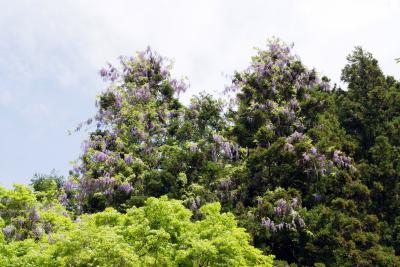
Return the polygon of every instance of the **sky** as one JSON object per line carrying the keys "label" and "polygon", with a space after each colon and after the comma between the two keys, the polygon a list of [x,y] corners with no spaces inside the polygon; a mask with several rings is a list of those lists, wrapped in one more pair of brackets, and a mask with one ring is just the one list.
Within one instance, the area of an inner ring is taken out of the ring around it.
{"label": "sky", "polygon": [[149,45],[162,55],[174,60],[173,76],[189,78],[190,88],[181,98],[186,104],[191,95],[204,91],[223,98],[222,91],[229,82],[229,76],[236,70],[243,70],[248,66],[255,47],[264,48],[267,39],[275,36],[288,43],[294,43],[294,51],[309,68],[315,68],[322,75],[326,75],[335,83],[340,83],[340,71],[346,63],[346,56],[357,46],[362,46],[376,57],[385,73],[400,79],[400,64],[396,64],[394,59],[400,56],[400,0],[263,0],[238,1],[234,0],[149,0],[145,1],[99,0],[70,1],[64,0],[0,0],[0,184],[10,188],[14,182],[28,184],[34,173],[48,173],[54,168],[59,175],[66,176],[73,160],[77,159],[81,152],[81,143],[87,135],[86,131],[69,134],[79,123],[95,114],[95,97],[108,86],[100,79],[99,70],[108,62],[115,62],[120,55],[130,56]]}

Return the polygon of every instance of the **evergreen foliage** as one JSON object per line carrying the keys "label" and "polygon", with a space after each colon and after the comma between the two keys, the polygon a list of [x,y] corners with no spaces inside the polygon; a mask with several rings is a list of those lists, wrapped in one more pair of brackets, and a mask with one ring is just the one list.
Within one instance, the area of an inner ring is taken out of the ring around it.
{"label": "evergreen foliage", "polygon": [[90,128],[88,138],[83,143],[83,150],[66,181],[56,175],[36,175],[32,181],[34,192],[24,186],[16,186],[14,190],[0,189],[1,259],[7,266],[270,266],[385,266],[400,266],[400,82],[382,72],[376,59],[358,46],[349,56],[342,72],[342,79],[347,88],[332,87],[328,78],[319,76],[316,70],[307,68],[289,46],[277,39],[271,39],[265,49],[258,49],[248,68],[233,74],[231,85],[226,88],[226,97],[230,102],[217,99],[205,93],[193,97],[187,107],[177,98],[187,87],[186,81],[172,78],[170,61],[148,48],[132,57],[120,57],[120,66],[108,65],[99,72],[109,87],[96,98],[97,114],[77,128]]}

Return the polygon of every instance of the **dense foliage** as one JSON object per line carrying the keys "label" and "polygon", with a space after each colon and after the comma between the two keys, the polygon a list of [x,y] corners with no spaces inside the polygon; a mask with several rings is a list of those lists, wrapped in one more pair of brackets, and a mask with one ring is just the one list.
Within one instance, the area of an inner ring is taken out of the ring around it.
{"label": "dense foliage", "polygon": [[147,199],[144,206],[139,208],[133,207],[122,214],[112,208],[93,214],[85,214],[74,219],[58,202],[41,203],[37,201],[35,195],[28,187],[16,186],[14,190],[1,189],[0,194],[2,220],[0,222],[3,230],[0,234],[0,258],[1,266],[272,266],[272,256],[263,256],[261,251],[248,244],[250,237],[243,228],[239,228],[233,215],[229,213],[220,213],[220,203],[205,204],[199,211],[201,218],[195,222],[191,221],[192,212],[184,207],[179,200],[169,200],[165,197]]}
{"label": "dense foliage", "polygon": [[393,77],[384,75],[377,62],[371,54],[358,47],[347,58],[348,62],[342,72],[342,80],[347,86],[346,90],[331,85],[328,77],[319,77],[316,70],[307,68],[285,43],[273,38],[265,50],[259,49],[246,70],[232,74],[232,85],[226,88],[227,101],[218,100],[205,93],[193,97],[188,106],[182,104],[177,96],[187,88],[186,82],[170,76],[171,63],[149,48],[133,57],[120,57],[120,66],[108,65],[99,72],[109,86],[97,97],[97,114],[78,127],[90,129],[89,137],[83,143],[83,151],[65,182],[53,173],[49,176],[36,175],[32,181],[34,193],[22,186],[1,191],[2,257],[8,265],[19,264],[86,266],[90,264],[109,266],[163,265],[168,266],[271,266],[274,254],[276,266],[400,266],[400,104],[400,83]]}

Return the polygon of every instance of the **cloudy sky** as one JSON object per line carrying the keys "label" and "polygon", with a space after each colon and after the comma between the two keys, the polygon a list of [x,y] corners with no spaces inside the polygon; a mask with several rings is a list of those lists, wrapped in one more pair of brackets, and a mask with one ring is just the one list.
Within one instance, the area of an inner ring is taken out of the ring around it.
{"label": "cloudy sky", "polygon": [[70,162],[78,157],[85,133],[67,134],[80,122],[93,115],[95,96],[107,86],[99,78],[98,71],[107,61],[114,62],[119,55],[129,55],[149,45],[163,55],[175,60],[174,75],[188,77],[191,87],[183,97],[186,102],[189,96],[204,90],[218,96],[229,81],[225,75],[245,68],[254,52],[254,47],[264,47],[267,38],[275,36],[289,43],[294,42],[294,50],[309,67],[314,67],[323,75],[327,75],[334,82],[339,82],[340,71],[346,62],[345,57],[356,45],[360,45],[374,54],[387,74],[400,78],[400,66],[393,59],[400,56],[400,1],[396,0],[317,0],[251,1],[216,0],[148,1],[119,0],[111,1],[24,0],[0,1],[0,183],[8,187],[15,183],[28,183],[34,173],[49,173],[51,169],[56,169],[60,175],[66,175],[70,166]]}

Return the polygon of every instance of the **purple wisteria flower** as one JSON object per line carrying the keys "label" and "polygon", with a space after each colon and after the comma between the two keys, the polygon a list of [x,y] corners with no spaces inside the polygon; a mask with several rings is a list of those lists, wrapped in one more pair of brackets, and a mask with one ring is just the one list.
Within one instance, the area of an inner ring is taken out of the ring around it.
{"label": "purple wisteria flower", "polygon": [[79,175],[80,171],[80,167],[77,165],[73,165],[73,169],[72,167],[73,170],[72,170],[75,175]]}
{"label": "purple wisteria flower", "polygon": [[135,90],[134,94],[136,98],[136,99],[140,100],[145,101],[149,100],[151,96],[151,94],[149,90],[150,89],[144,88],[139,88]]}
{"label": "purple wisteria flower", "polygon": [[337,150],[335,150],[332,157],[332,161],[337,165],[338,165],[342,167],[349,168],[353,167],[352,165],[351,158],[344,155],[341,151]]}
{"label": "purple wisteria flower", "polygon": [[213,141],[218,144],[220,144],[221,143],[223,139],[222,136],[218,135],[219,134],[214,134],[213,137]]}
{"label": "purple wisteria flower", "polygon": [[178,113],[175,111],[170,111],[169,113],[168,111],[167,117],[170,119],[174,118],[178,116]]}
{"label": "purple wisteria flower", "polygon": [[24,239],[24,235],[20,233],[17,232],[15,236],[15,239],[21,241]]}
{"label": "purple wisteria flower", "polygon": [[179,95],[180,93],[184,93],[186,91],[187,87],[187,86],[183,81],[179,81],[175,79],[171,80],[171,85],[174,89],[175,92]]}
{"label": "purple wisteria flower", "polygon": [[285,223],[278,223],[280,224],[276,225],[277,230],[281,231],[282,230],[284,229],[285,225]]}
{"label": "purple wisteria flower", "polygon": [[115,106],[119,109],[121,109],[122,105],[122,96],[120,94],[116,94],[115,97]]}
{"label": "purple wisteria flower", "polygon": [[22,227],[24,225],[25,221],[25,220],[20,218],[20,219],[17,220],[19,226]]}
{"label": "purple wisteria flower", "polygon": [[309,162],[310,160],[310,158],[309,153],[308,155],[305,151],[302,155],[303,156],[303,160],[306,162]]}
{"label": "purple wisteria flower", "polygon": [[310,150],[310,152],[313,156],[317,155],[317,149],[314,147],[313,146]]}
{"label": "purple wisteria flower", "polygon": [[264,218],[261,219],[261,225],[265,227],[268,231],[269,230],[273,232],[276,232],[277,230],[275,224],[271,219],[267,217],[266,219]]}
{"label": "purple wisteria flower", "polygon": [[289,108],[293,110],[296,110],[299,106],[299,101],[298,103],[297,99],[291,99],[288,104]]}
{"label": "purple wisteria flower", "polygon": [[194,200],[191,202],[191,204],[190,209],[193,210],[197,210],[198,208],[198,206]]}
{"label": "purple wisteria flower", "polygon": [[125,163],[127,164],[131,164],[133,161],[133,159],[131,155],[126,155],[125,158]]}
{"label": "purple wisteria flower", "polygon": [[96,152],[94,156],[94,160],[98,162],[102,162],[106,161],[107,157],[107,155],[103,152]]}
{"label": "purple wisteria flower", "polygon": [[4,235],[9,238],[13,235],[15,231],[15,227],[12,225],[8,225],[2,229]]}
{"label": "purple wisteria flower", "polygon": [[119,75],[118,70],[110,64],[108,62],[107,67],[105,67],[100,70],[100,74],[104,81],[105,79],[105,81],[109,80],[113,82],[118,79]]}
{"label": "purple wisteria flower", "polygon": [[119,189],[127,194],[130,194],[133,190],[133,188],[131,184],[129,183],[123,183],[125,184],[121,184],[119,187]]}
{"label": "purple wisteria flower", "polygon": [[109,197],[113,195],[113,191],[110,189],[106,189],[103,193],[104,196]]}
{"label": "purple wisteria flower", "polygon": [[313,194],[314,198],[315,201],[318,202],[320,201],[322,197],[321,196],[320,194],[315,194],[317,193]]}
{"label": "purple wisteria flower", "polygon": [[234,152],[232,147],[230,143],[228,142],[223,142],[221,145],[222,148],[226,157],[230,159],[234,158],[233,157],[233,152]]}
{"label": "purple wisteria flower", "polygon": [[277,216],[282,216],[286,214],[289,210],[289,207],[287,201],[283,199],[279,199],[276,203],[276,205],[278,206],[274,207],[274,211]]}
{"label": "purple wisteria flower", "polygon": [[105,78],[107,76],[108,72],[108,70],[107,69],[103,67],[100,71],[100,73],[101,77]]}
{"label": "purple wisteria flower", "polygon": [[40,216],[36,208],[37,207],[33,207],[30,212],[30,213],[29,217],[32,222],[36,222],[40,220]]}
{"label": "purple wisteria flower", "polygon": [[76,183],[72,180],[68,180],[64,185],[64,190],[67,192],[69,192],[78,188],[78,184]]}
{"label": "purple wisteria flower", "polygon": [[222,179],[220,182],[220,186],[219,184],[220,189],[228,189],[231,183],[231,180],[229,179]]}
{"label": "purple wisteria flower", "polygon": [[290,135],[290,136],[286,138],[286,141],[289,143],[297,142],[303,139],[304,137],[305,136],[301,133],[296,131],[294,132]]}
{"label": "purple wisteria flower", "polygon": [[68,197],[66,193],[64,193],[60,195],[58,199],[62,205],[66,205],[68,201]]}

